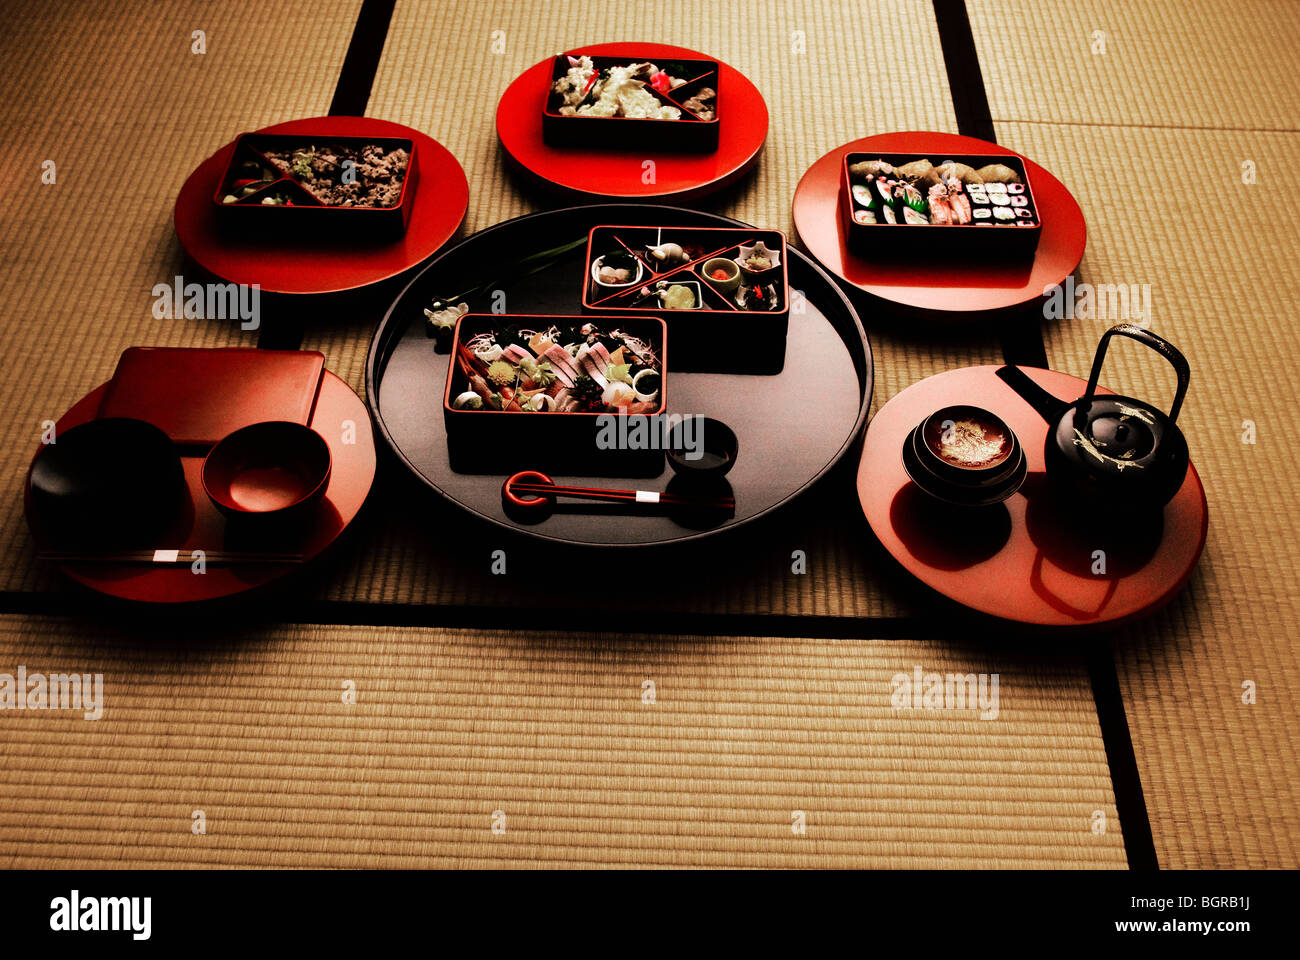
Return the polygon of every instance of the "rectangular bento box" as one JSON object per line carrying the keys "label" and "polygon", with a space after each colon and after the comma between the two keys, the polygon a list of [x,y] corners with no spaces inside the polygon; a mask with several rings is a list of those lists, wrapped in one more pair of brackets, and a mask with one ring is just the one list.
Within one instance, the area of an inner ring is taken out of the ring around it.
{"label": "rectangular bento box", "polygon": [[[392,238],[404,234],[413,209],[419,171],[413,140],[401,138],[244,133],[238,139],[213,196],[215,212],[223,226],[250,231],[302,231],[351,238]],[[367,202],[357,204],[355,196]]]}
{"label": "rectangular bento box", "polygon": [[[651,316],[559,316],[495,314],[466,314],[458,321],[452,335],[452,356],[442,402],[451,469],[464,473],[496,473],[532,469],[554,472],[558,475],[658,476],[664,468],[663,449],[619,449],[600,442],[610,435],[611,418],[634,417],[659,418],[667,411],[666,325]],[[549,408],[530,413],[516,407],[546,379],[535,366],[544,362],[555,381],[539,391],[552,402],[531,402]],[[616,382],[630,386],[637,399],[629,406],[603,403]],[[478,409],[462,409],[460,402],[477,395]],[[583,392],[582,378],[589,380],[584,389],[601,392],[601,400]],[[496,396],[484,403],[483,387]],[[576,409],[562,410],[557,405],[576,403]],[[557,359],[552,347],[569,355]]]}
{"label": "rectangular bento box", "polygon": [[842,162],[840,209],[846,244],[853,253],[867,258],[942,256],[1032,258],[1041,237],[1042,223],[1023,160],[1015,155],[941,155],[937,164],[925,154],[884,154],[848,153]]}
{"label": "rectangular bento box", "polygon": [[645,313],[663,319],[675,335],[675,369],[694,372],[777,373],[783,368],[791,299],[788,277],[786,236],[780,231],[745,227],[701,227],[598,225],[590,231],[584,267],[582,310],[609,315]]}
{"label": "rectangular bento box", "polygon": [[[716,61],[682,59],[588,56],[577,53],[556,56],[543,106],[542,129],[544,142],[551,146],[585,148],[642,149],[691,152],[713,152],[719,145],[719,69]],[[644,116],[628,116],[627,110],[645,112]]]}

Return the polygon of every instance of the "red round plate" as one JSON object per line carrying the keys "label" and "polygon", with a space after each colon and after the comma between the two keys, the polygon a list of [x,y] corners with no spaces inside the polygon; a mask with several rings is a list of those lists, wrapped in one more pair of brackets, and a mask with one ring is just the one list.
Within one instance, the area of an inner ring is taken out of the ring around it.
{"label": "red round plate", "polygon": [[[997,365],[962,368],[935,375],[905,389],[881,408],[868,427],[857,479],[858,495],[867,520],[883,546],[909,572],[935,590],[967,607],[1008,620],[1038,625],[1075,626],[1108,623],[1145,614],[1171,599],[1190,576],[1204,545],[1209,515],[1202,484],[1193,466],[1175,497],[1164,507],[1162,528],[1124,540],[1100,533],[1076,512],[1067,517],[1047,490],[1043,463],[1048,424],[1009,386],[996,376]],[[936,409],[956,403],[973,403],[1000,416],[1020,438],[1030,469],[1023,487],[1000,507],[970,515],[934,510],[933,502],[908,479],[901,458],[903,443],[914,427]],[[1035,368],[1022,368],[1033,380],[1059,398],[1071,402],[1083,394],[1087,382],[1067,374]],[[1094,573],[1097,549],[1105,551],[1106,574]]]}
{"label": "red round plate", "polygon": [[842,161],[845,154],[855,152],[931,154],[937,163],[943,154],[996,154],[1020,156],[1007,148],[975,138],[936,132],[904,132],[877,135],[846,144],[821,157],[804,175],[795,192],[792,215],[800,244],[829,271],[869,294],[910,307],[934,311],[981,311],[1008,308],[1040,298],[1046,286],[1060,283],[1079,266],[1086,242],[1086,227],[1080,207],[1064,185],[1044,169],[1023,157],[1043,223],[1039,246],[1032,261],[971,264],[953,261],[883,263],[862,259],[846,250],[839,211]]}
{"label": "red round plate", "polygon": [[[371,422],[363,402],[340,378],[325,371],[310,424],[329,444],[333,464],[326,492],[303,523],[303,532],[297,541],[266,543],[264,550],[302,555],[302,563],[223,566],[212,562],[201,575],[192,571],[191,565],[159,567],[138,564],[118,565],[61,563],[63,574],[97,592],[126,600],[164,604],[212,600],[259,588],[297,572],[336,542],[363,506],[375,478],[376,458]],[[209,552],[225,549],[226,522],[204,493],[201,480],[203,457],[184,457],[182,461],[190,496],[174,532],[183,543],[182,556],[198,548]],[[73,406],[55,425],[57,434],[95,418],[108,384],[102,385]],[[26,508],[32,509],[29,495]]]}
{"label": "red round plate", "polygon": [[292,294],[323,294],[350,290],[394,277],[426,260],[456,234],[468,207],[468,184],[463,170],[454,156],[437,141],[409,127],[387,121],[362,117],[329,116],[292,121],[263,128],[259,133],[397,137],[415,140],[420,177],[408,227],[401,239],[381,245],[323,243],[288,247],[280,240],[242,239],[234,242],[216,228],[212,197],[234,147],[233,141],[208,158],[190,175],[178,195],[173,216],[180,245],[198,266],[224,281],[259,285],[264,292]]}
{"label": "red round plate", "polygon": [[[720,140],[717,152],[702,154],[693,153],[560,148],[547,146],[542,140],[542,114],[554,60],[550,56],[518,76],[503,94],[497,109],[497,135],[508,158],[546,186],[592,199],[679,200],[713,193],[738,179],[756,164],[768,130],[768,110],[761,94],[742,73],[719,61]],[[658,58],[717,59],[676,45],[638,43],[609,43],[578,47],[569,54]],[[643,183],[644,163],[649,159],[655,162],[655,183]]]}

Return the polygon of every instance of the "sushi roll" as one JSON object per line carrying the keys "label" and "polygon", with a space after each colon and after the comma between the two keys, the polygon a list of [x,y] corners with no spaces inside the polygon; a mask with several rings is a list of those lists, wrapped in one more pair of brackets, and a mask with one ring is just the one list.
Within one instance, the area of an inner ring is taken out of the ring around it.
{"label": "sushi roll", "polygon": [[1023,207],[1019,207],[1014,210],[1017,217],[1027,219],[1033,219],[1033,213],[1028,209]]}
{"label": "sushi roll", "polygon": [[882,178],[875,181],[876,190],[884,208],[893,208],[895,203],[894,198],[891,181]]}
{"label": "sushi roll", "polygon": [[872,210],[860,210],[854,211],[854,219],[857,223],[866,225],[871,224],[876,224],[878,221],[876,212]]}
{"label": "sushi roll", "polygon": [[926,215],[918,211],[909,205],[905,205],[902,209],[903,219],[904,223],[910,225],[929,225],[929,220]]}
{"label": "sushi roll", "polygon": [[1007,189],[1008,193],[1013,195],[1022,194],[1025,192],[1025,185],[1018,183],[1007,183]]}
{"label": "sushi roll", "polygon": [[893,207],[889,205],[883,205],[880,212],[885,223],[891,224],[895,224],[899,221]]}
{"label": "sushi roll", "polygon": [[991,220],[992,216],[991,210],[987,207],[978,207],[973,210],[972,214],[975,221],[987,220]]}
{"label": "sushi roll", "polygon": [[856,201],[867,210],[877,214],[880,209],[882,202],[878,192],[877,181],[872,179],[864,185],[857,185],[853,187],[853,194]]}
{"label": "sushi roll", "polygon": [[1022,195],[1009,197],[1010,202],[1013,207],[1023,208],[1028,206],[1028,199]]}
{"label": "sushi roll", "polygon": [[1002,221],[1007,221],[1015,219],[1013,211],[1007,206],[998,206],[993,208],[992,212],[995,219]]}

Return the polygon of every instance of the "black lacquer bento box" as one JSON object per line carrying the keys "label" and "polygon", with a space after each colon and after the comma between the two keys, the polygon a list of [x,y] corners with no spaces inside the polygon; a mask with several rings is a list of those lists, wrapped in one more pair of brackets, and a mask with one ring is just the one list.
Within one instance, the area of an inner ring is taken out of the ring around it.
{"label": "black lacquer bento box", "polygon": [[543,109],[542,125],[543,141],[550,146],[584,148],[643,149],[653,151],[712,152],[719,147],[719,69],[717,61],[707,60],[557,55]]}
{"label": "black lacquer bento box", "polygon": [[1013,155],[943,155],[937,164],[925,155],[847,153],[841,165],[840,213],[847,247],[855,254],[869,258],[942,256],[1024,258],[1033,256],[1042,233],[1042,222],[1023,160]]}
{"label": "black lacquer bento box", "polygon": [[250,133],[238,136],[229,162],[211,199],[221,226],[232,231],[325,234],[349,238],[393,238],[403,234],[410,220],[420,175],[413,140],[400,138]]}
{"label": "black lacquer bento box", "polygon": [[776,373],[782,369],[791,308],[786,239],[781,231],[752,228],[660,227],[600,224],[589,232],[582,298],[583,310],[613,316],[642,313],[661,318],[674,332],[674,365],[678,370],[747,373]]}
{"label": "black lacquer bento box", "polygon": [[462,473],[489,473],[539,469],[566,475],[585,473],[595,476],[655,476],[663,471],[663,445],[631,446],[620,441],[639,432],[648,440],[667,410],[666,328],[662,320],[647,316],[580,316],[465,314],[452,331],[452,351],[442,405],[451,468]]}

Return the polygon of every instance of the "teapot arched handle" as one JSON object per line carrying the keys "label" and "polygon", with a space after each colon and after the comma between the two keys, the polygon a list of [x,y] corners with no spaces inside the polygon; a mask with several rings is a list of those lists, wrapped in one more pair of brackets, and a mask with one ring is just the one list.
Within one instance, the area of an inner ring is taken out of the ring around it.
{"label": "teapot arched handle", "polygon": [[1094,396],[1110,339],[1115,335],[1127,336],[1149,346],[1170,362],[1176,371],[1177,379],[1176,392],[1169,413],[1170,422],[1176,421],[1186,394],[1190,378],[1190,368],[1183,354],[1167,340],[1146,329],[1130,323],[1114,325],[1104,333],[1098,345],[1083,401],[1078,409],[1087,410],[1087,404]]}

